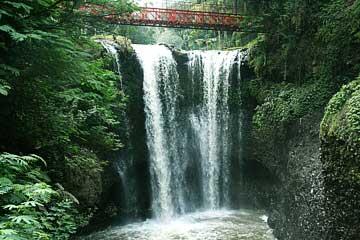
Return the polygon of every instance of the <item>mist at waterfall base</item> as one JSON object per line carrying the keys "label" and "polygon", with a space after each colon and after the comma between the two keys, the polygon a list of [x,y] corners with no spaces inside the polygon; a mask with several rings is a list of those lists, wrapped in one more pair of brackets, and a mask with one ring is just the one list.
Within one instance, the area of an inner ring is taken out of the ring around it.
{"label": "mist at waterfall base", "polygon": [[189,213],[167,221],[163,221],[154,219],[143,222],[128,224],[128,225],[113,227],[104,231],[96,233],[83,239],[86,240],[172,240],[274,240],[272,233],[265,221],[266,217],[255,211],[241,210],[236,211],[224,210],[209,210],[209,211]]}
{"label": "mist at waterfall base", "polygon": [[[250,239],[274,239],[262,213],[249,210],[228,210],[235,206],[234,189],[238,190],[242,135],[242,116],[241,105],[232,103],[232,99],[239,99],[241,80],[241,62],[248,56],[246,51],[187,51],[187,76],[179,75],[179,66],[170,49],[163,45],[133,45],[134,49],[143,71],[143,94],[147,143],[149,153],[151,190],[151,208],[153,219],[142,222],[119,226],[88,236],[84,239],[167,239]],[[130,176],[126,176],[126,164],[119,164],[119,173],[124,186],[128,187],[126,181]],[[111,43],[102,43],[109,53],[117,55]],[[125,196],[128,205],[132,196]],[[125,188],[125,195],[130,194]],[[114,57],[118,64],[118,57]]]}

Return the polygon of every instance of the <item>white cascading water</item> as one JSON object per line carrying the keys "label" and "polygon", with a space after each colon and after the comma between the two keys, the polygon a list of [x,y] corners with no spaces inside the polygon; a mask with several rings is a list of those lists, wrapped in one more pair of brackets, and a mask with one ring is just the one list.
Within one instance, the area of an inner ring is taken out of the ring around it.
{"label": "white cascading water", "polygon": [[110,228],[82,239],[87,240],[137,239],[142,240],[173,240],[182,239],[187,240],[254,239],[275,240],[263,214],[257,211],[231,210],[222,209],[230,206],[230,192],[234,179],[229,169],[237,168],[233,164],[241,158],[236,154],[241,154],[241,110],[239,106],[231,104],[232,94],[240,94],[240,69],[242,62],[246,56],[246,52],[234,51],[191,51],[187,53],[189,78],[178,75],[177,68],[184,70],[183,66],[178,66],[167,46],[133,45],[143,70],[143,86],[146,121],[147,143],[149,151],[152,193],[152,209],[155,219]]}
{"label": "white cascading water", "polygon": [[[191,94],[181,89],[177,69],[177,64],[170,50],[164,45],[132,45],[142,66],[144,76],[143,85],[146,120],[147,141],[150,156],[152,195],[152,209],[155,216],[159,218],[169,217],[198,209],[216,209],[230,206],[230,187],[231,183],[230,169],[231,165],[230,156],[230,150],[232,143],[230,132],[229,92],[230,86],[230,79],[236,60],[241,58],[241,51],[188,51],[188,70],[191,77]],[[190,95],[194,96],[198,94],[202,97],[199,101],[193,103]],[[190,107],[184,109],[183,104]]]}
{"label": "white cascading water", "polygon": [[153,194],[152,205],[153,211],[156,217],[169,217],[173,215],[175,210],[171,193],[171,167],[169,147],[169,143],[167,137],[167,133],[168,129],[165,129],[165,125],[174,118],[175,112],[176,96],[174,96],[176,92],[176,87],[178,78],[176,68],[176,63],[172,56],[171,52],[167,47],[159,45],[154,45],[150,46],[144,45],[133,45],[139,60],[142,66],[144,76],[143,85],[146,119],[147,141],[150,154],[150,161],[152,184],[152,190]]}
{"label": "white cascading water", "polygon": [[229,149],[231,142],[229,131],[229,109],[228,105],[229,93],[229,80],[236,58],[240,58],[238,51],[193,51],[189,53],[189,60],[188,69],[192,76],[197,75],[193,72],[198,71],[202,76],[202,87],[203,101],[201,104],[200,111],[194,112],[190,117],[193,128],[200,143],[201,151],[201,155],[203,191],[204,204],[206,208],[215,209],[221,206],[229,206],[230,202],[229,198],[230,192],[230,174]]}

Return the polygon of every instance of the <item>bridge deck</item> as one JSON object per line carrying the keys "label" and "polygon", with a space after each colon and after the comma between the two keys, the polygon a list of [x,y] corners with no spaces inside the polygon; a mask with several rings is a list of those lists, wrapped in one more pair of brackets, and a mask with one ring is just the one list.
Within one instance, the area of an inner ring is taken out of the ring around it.
{"label": "bridge deck", "polygon": [[243,19],[243,17],[239,15],[223,13],[204,12],[173,9],[149,8],[142,8],[142,10],[127,16],[121,16],[111,15],[106,17],[105,19],[113,23],[131,25],[153,26],[162,27],[182,28],[205,29],[217,30],[236,31],[240,31],[240,23]]}
{"label": "bridge deck", "polygon": [[[245,31],[240,26],[244,18],[243,16],[237,14],[218,12],[214,12],[190,10],[160,8],[148,7],[143,7],[138,11],[128,14],[119,15],[115,13],[107,14],[102,17],[106,20],[111,23],[122,25],[150,26],[157,27],[184,28],[227,31]],[[99,10],[93,7],[83,7],[81,10],[94,15],[99,15]]]}

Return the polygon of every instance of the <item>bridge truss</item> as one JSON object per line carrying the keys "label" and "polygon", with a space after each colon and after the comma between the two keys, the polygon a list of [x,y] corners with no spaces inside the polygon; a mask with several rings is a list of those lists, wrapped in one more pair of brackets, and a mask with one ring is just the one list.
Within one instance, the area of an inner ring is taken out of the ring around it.
{"label": "bridge truss", "polygon": [[159,27],[184,28],[197,29],[215,30],[230,31],[240,31],[240,24],[244,18],[240,15],[225,13],[204,12],[196,11],[183,10],[173,9],[151,8],[142,8],[141,11],[133,13],[127,16],[121,16],[111,15],[104,18],[108,21],[116,24],[131,25],[150,26]]}
{"label": "bridge truss", "polygon": [[[219,11],[215,11],[211,8],[209,12],[205,9],[198,10],[188,9],[178,9],[174,6],[169,8],[151,7],[141,7],[141,9],[130,14],[122,14],[110,13],[102,16],[104,20],[110,23],[122,25],[148,26],[157,27],[182,28],[196,29],[213,30],[226,31],[241,32],[245,31],[241,26],[244,20],[244,16],[234,13]],[[102,7],[99,11],[99,7],[89,6],[85,6],[79,9],[93,15],[101,16],[100,12],[106,8]]]}

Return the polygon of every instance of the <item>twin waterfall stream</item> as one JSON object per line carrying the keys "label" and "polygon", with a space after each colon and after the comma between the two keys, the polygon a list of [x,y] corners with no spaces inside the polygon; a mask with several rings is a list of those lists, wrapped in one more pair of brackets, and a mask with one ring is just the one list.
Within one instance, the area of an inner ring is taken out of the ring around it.
{"label": "twin waterfall stream", "polygon": [[[227,101],[228,97],[229,79],[233,62],[238,55],[238,51],[220,53],[216,51],[205,52],[195,51],[190,53],[188,66],[192,79],[191,84],[195,85],[195,74],[202,73],[201,99],[198,105],[190,106],[186,113],[180,112],[179,107],[179,79],[176,63],[171,52],[166,46],[160,45],[150,47],[145,45],[133,45],[143,68],[144,76],[144,95],[146,119],[146,127],[150,154],[153,201],[153,209],[155,217],[170,217],[197,209],[196,203],[205,209],[217,209],[222,206],[229,207],[229,177],[230,168],[228,147],[231,143],[229,132],[229,113]],[[198,173],[189,173],[194,176],[186,176],[190,167],[196,161],[198,161]],[[195,203],[200,193],[203,201]]]}
{"label": "twin waterfall stream", "polygon": [[[90,235],[84,239],[123,239],[164,240],[179,239],[200,240],[204,239],[213,240],[247,239],[252,240],[275,239],[266,223],[266,217],[263,213],[252,210],[228,210],[234,207],[232,196],[236,185],[233,168],[238,167],[241,151],[242,112],[239,106],[232,103],[234,96],[240,94],[241,74],[241,63],[248,57],[245,51],[186,51],[187,63],[182,66],[186,71],[180,71],[172,51],[166,45],[140,45],[134,44],[133,47],[143,72],[143,94],[147,143],[149,154],[149,164],[151,192],[151,209],[153,218],[144,222],[137,222],[115,227]],[[109,53],[113,54],[118,64],[118,57],[111,44],[104,41],[103,45]]]}

